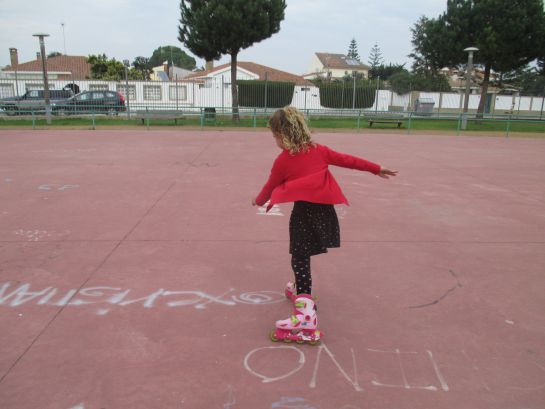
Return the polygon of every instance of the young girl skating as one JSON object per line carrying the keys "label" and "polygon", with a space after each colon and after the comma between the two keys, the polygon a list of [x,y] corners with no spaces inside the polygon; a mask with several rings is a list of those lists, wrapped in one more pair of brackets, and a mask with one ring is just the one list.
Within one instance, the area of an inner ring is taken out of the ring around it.
{"label": "young girl skating", "polygon": [[292,107],[285,107],[275,112],[268,122],[277,145],[282,151],[273,164],[269,178],[257,197],[252,200],[252,204],[262,206],[270,200],[267,211],[276,203],[294,202],[289,224],[291,264],[295,277],[295,283],[288,282],[285,291],[286,295],[294,304],[294,313],[289,319],[276,321],[276,330],[270,333],[273,341],[279,340],[315,343],[319,341],[323,335],[317,328],[317,317],[315,303],[311,295],[312,289],[312,280],[310,268],[310,256],[326,253],[328,248],[340,247],[340,231],[334,204],[349,204],[333,176],[328,169],[328,165],[333,165],[370,172],[386,179],[399,173],[363,159],[334,151],[328,147],[313,142],[304,117],[298,110]]}

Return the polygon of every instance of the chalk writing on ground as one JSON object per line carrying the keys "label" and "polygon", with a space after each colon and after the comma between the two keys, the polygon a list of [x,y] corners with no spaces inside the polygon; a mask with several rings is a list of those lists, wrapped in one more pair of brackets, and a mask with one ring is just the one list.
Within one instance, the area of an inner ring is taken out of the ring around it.
{"label": "chalk writing on ground", "polygon": [[284,215],[281,210],[281,209],[277,204],[273,205],[269,212],[266,211],[267,207],[269,204],[269,202],[266,202],[264,206],[258,207],[257,215],[268,216],[284,216]]}
{"label": "chalk writing on ground", "polygon": [[51,184],[43,184],[38,187],[39,190],[48,191],[55,190],[60,191],[64,191],[68,189],[80,188],[79,187],[79,185],[73,185],[67,184],[63,185]]}
{"label": "chalk writing on ground", "polygon": [[191,306],[196,309],[205,309],[214,305],[232,307],[242,304],[251,305],[257,305],[278,303],[285,300],[284,294],[278,292],[264,290],[260,291],[242,292],[232,288],[219,295],[214,295],[200,290],[170,290],[161,288],[151,293],[138,294],[136,290],[105,286],[96,286],[79,289],[62,290],[51,286],[38,289],[34,288],[28,283],[20,283],[6,282],[0,284],[0,305],[11,307],[17,307],[27,304],[33,304],[42,306],[76,306],[95,305],[99,304],[101,308],[96,311],[96,315],[106,315],[112,307],[123,307],[136,304],[146,308],[151,308],[160,306],[174,308]]}
{"label": "chalk writing on ground", "polygon": [[[423,390],[433,392],[443,391],[448,393],[449,387],[435,360],[431,351],[427,350],[423,353],[401,351],[397,349],[390,351],[367,349],[368,353],[393,354],[399,362],[400,374],[400,382],[395,384],[382,383],[379,379],[371,379],[371,385],[380,388],[397,388],[409,390]],[[246,370],[254,376],[260,379],[262,383],[270,383],[289,378],[303,368],[306,363],[306,355],[302,349],[292,346],[281,345],[257,348],[246,354],[243,363]],[[358,392],[366,391],[359,382],[356,354],[353,348],[350,349],[352,361],[350,370],[345,369],[324,342],[315,348],[316,356],[313,372],[308,385],[310,389],[315,389],[317,385],[317,378],[320,366],[320,359],[323,352],[328,356],[347,383]],[[268,357],[272,360],[277,359],[278,351],[287,349],[296,351],[298,355],[298,360],[284,372],[275,376],[262,374],[253,368],[251,363],[255,356],[260,356],[261,362]],[[421,356],[422,361],[429,367],[428,376],[428,385],[414,385],[410,383],[408,371],[403,365],[402,354],[413,354]],[[272,355],[270,351],[277,351]]]}
{"label": "chalk writing on ground", "polygon": [[[257,378],[264,384],[283,382],[291,383],[294,378],[308,380],[308,389],[313,390],[317,389],[319,378],[326,386],[332,375],[336,379],[344,379],[347,389],[362,393],[380,390],[395,389],[409,391],[421,391],[433,393],[448,393],[451,389],[452,379],[448,380],[443,370],[442,359],[428,349],[417,351],[408,351],[397,348],[388,350],[369,348],[358,351],[353,348],[343,352],[343,358],[339,359],[323,341],[319,346],[308,348],[291,345],[265,346],[256,348],[247,353],[243,360],[243,366],[253,377]],[[487,362],[492,366],[480,369],[475,363],[475,358],[471,358],[466,351],[462,350],[460,356],[464,356],[470,363],[464,376],[463,383],[471,382],[471,388],[480,386],[474,382],[480,381],[481,387],[488,392],[511,390],[531,392],[545,390],[545,366],[531,359],[525,360],[524,367],[513,367],[509,372],[509,378],[492,387],[487,381],[490,373],[497,377],[498,369],[506,369],[500,357],[495,356]],[[376,362],[371,378],[367,377],[366,385],[361,385],[357,375],[370,370],[365,364],[371,361]],[[288,363],[279,370],[273,364],[286,356],[290,352]],[[529,381],[519,375],[533,371],[532,375],[528,376]],[[336,370],[324,372],[324,368],[332,368],[331,363]],[[330,361],[324,367],[322,356]],[[314,364],[307,365],[307,360],[313,360]],[[452,360],[451,352],[448,360]],[[381,370],[382,366],[389,369]],[[306,366],[310,370],[303,370]],[[348,408],[352,405],[344,405]],[[377,367],[376,363],[382,365]]]}

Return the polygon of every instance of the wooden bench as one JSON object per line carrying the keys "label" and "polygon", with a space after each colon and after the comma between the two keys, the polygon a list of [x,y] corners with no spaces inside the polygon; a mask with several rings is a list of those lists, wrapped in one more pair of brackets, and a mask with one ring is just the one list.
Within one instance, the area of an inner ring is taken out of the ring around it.
{"label": "wooden bench", "polygon": [[136,112],[136,118],[141,119],[143,126],[147,120],[149,125],[149,119],[161,119],[174,120],[174,122],[177,126],[177,121],[180,119],[185,119],[185,116],[182,111],[174,110],[141,110]]}
{"label": "wooden bench", "polygon": [[378,118],[376,119],[368,119],[369,127],[372,127],[373,123],[396,124],[397,124],[397,128],[400,128],[403,122],[401,119],[392,119]]}

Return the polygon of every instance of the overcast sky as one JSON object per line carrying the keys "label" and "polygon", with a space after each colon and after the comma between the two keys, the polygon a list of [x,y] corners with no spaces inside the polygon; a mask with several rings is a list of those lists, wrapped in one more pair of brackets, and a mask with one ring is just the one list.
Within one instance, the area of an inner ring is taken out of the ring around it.
{"label": "overcast sky", "polygon": [[[179,0],[0,0],[0,68],[10,64],[9,47],[18,48],[20,63],[35,59],[39,47],[38,40],[31,35],[42,31],[51,35],[46,40],[46,52],[59,51],[68,55],[86,55],[104,53],[110,58],[134,60],[137,56],[150,57],[156,47],[170,45],[178,46],[191,54],[178,40]],[[239,61],[250,61],[297,74],[306,74],[313,52],[346,53],[352,37],[356,40],[361,61],[367,64],[370,50],[376,42],[380,46],[385,63],[406,63],[408,69],[412,62],[407,56],[412,50],[410,29],[421,16],[436,17],[446,9],[446,0],[288,0],[285,16],[279,33],[239,53]],[[230,56],[224,56],[216,65],[230,61]],[[197,58],[197,66],[204,65],[204,60]],[[64,40],[62,26],[64,22]]]}

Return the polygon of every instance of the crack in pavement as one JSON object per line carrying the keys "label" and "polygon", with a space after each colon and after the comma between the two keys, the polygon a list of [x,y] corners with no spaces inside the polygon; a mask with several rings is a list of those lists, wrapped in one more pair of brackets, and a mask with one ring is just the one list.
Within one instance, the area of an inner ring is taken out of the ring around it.
{"label": "crack in pavement", "polygon": [[409,306],[408,308],[414,309],[419,308],[423,308],[438,304],[438,303],[451,294],[458,288],[462,288],[463,286],[455,272],[453,270],[449,269],[449,273],[456,279],[457,285],[449,289],[440,297],[432,302],[420,305]]}

